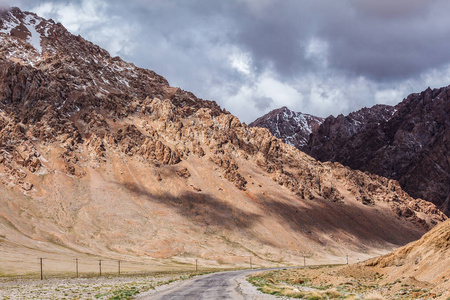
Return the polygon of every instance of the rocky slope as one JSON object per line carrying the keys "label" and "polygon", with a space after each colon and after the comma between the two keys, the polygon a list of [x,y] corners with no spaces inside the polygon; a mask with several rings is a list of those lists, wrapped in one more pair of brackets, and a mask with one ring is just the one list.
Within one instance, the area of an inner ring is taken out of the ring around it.
{"label": "rocky slope", "polygon": [[434,289],[434,295],[440,295],[440,299],[447,299],[450,295],[450,219],[445,222],[438,225],[420,239],[384,256],[370,260],[364,264],[365,268],[376,270],[386,275],[385,282],[393,282],[400,278],[408,278],[408,280],[417,283],[429,283]]}
{"label": "rocky slope", "polygon": [[170,86],[163,77],[115,57],[79,36],[71,35],[61,24],[15,9],[1,12],[0,39],[0,247],[5,262],[11,256],[17,269],[17,255],[30,250],[67,253],[83,253],[123,259],[138,258],[171,258],[184,261],[193,256],[228,264],[235,257],[252,256],[266,262],[295,262],[304,254],[319,256],[339,256],[352,251],[372,255],[412,241],[446,218],[434,205],[407,195],[396,182],[379,176],[352,170],[337,163],[321,163],[276,138],[266,129],[248,127],[212,101],[200,100],[191,93]]}
{"label": "rocky slope", "polygon": [[290,145],[300,149],[307,144],[311,133],[317,130],[324,120],[323,118],[291,111],[286,107],[282,107],[282,108],[274,110],[256,120],[248,125],[251,127],[256,127],[267,128],[276,137],[280,139],[284,142]]}
{"label": "rocky slope", "polygon": [[450,162],[447,155],[450,144],[450,86],[438,89],[428,89],[420,93],[412,94],[393,108],[385,107],[385,114],[374,114],[374,118],[368,122],[367,126],[353,132],[348,120],[354,120],[351,113],[348,117],[340,116],[336,118],[332,117],[327,118],[322,126],[312,135],[307,147],[302,149],[321,161],[337,161],[353,168],[371,172],[382,176],[398,180],[401,186],[413,197],[419,197],[433,202],[446,214],[450,214]]}
{"label": "rocky slope", "polygon": [[[386,105],[377,105],[370,108],[364,108],[345,116],[341,114],[336,117],[332,116],[327,117],[321,125],[312,133],[308,142],[301,150],[313,154],[315,158],[324,161],[337,161],[341,151],[355,135],[362,133],[376,131],[380,125],[385,123],[391,119],[395,111],[394,107]],[[359,159],[363,165],[367,157],[358,157],[352,159]],[[347,156],[357,156],[350,153],[347,153]]]}
{"label": "rocky slope", "polygon": [[[370,108],[365,108],[347,115],[331,116],[325,119],[322,124],[313,130],[307,144],[299,143],[294,146],[321,161],[339,162],[354,169],[371,172],[389,178],[398,180],[400,184],[411,196],[425,199],[434,203],[446,214],[450,214],[450,164],[447,153],[450,146],[450,104],[449,100],[450,86],[439,89],[428,89],[420,93],[410,95],[395,107],[380,104]],[[301,131],[304,125],[297,122],[297,127],[291,122],[284,122],[289,125],[290,131],[278,131],[267,125],[272,122],[262,122],[254,125],[269,128],[274,135],[284,140],[289,140],[293,134],[288,132]],[[279,127],[284,128],[281,123]]]}

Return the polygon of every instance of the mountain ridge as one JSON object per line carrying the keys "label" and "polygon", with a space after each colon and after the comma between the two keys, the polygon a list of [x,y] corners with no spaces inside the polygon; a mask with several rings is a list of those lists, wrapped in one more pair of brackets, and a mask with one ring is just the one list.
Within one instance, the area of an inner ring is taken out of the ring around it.
{"label": "mountain ridge", "polygon": [[[449,107],[448,96],[450,87],[444,87],[439,89],[428,89],[420,93],[413,93],[395,106],[377,105],[370,108],[365,108],[347,115],[331,116],[325,119],[323,123],[312,132],[307,144],[296,144],[297,148],[322,161],[339,162],[352,168],[373,173],[399,181],[402,187],[413,196],[428,200],[438,205],[444,213],[449,214],[450,204],[449,191],[450,177],[450,165],[446,159],[445,150],[449,147],[450,123],[448,115]],[[289,132],[284,134],[271,130],[274,135],[285,140]],[[259,124],[264,127],[270,127],[269,125]]]}

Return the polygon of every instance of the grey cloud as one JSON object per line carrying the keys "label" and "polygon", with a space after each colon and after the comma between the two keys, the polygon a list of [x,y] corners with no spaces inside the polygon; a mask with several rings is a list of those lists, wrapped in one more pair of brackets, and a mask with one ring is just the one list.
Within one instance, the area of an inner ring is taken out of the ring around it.
{"label": "grey cloud", "polygon": [[272,63],[280,74],[290,78],[297,73],[311,70],[311,65],[302,55],[301,43],[314,36],[324,39],[330,44],[330,66],[343,71],[371,77],[377,80],[417,75],[427,69],[438,67],[442,64],[450,62],[449,41],[450,21],[446,13],[450,7],[448,1],[429,1],[409,0],[387,1],[352,0],[348,2],[318,0],[313,4],[309,1],[277,1],[263,13],[254,18],[250,14],[233,21],[239,23],[238,43],[245,46],[263,64]]}
{"label": "grey cloud", "polygon": [[426,11],[430,8],[430,1],[416,0],[398,0],[394,1],[390,0],[379,0],[375,1],[369,0],[350,0],[349,4],[365,17],[377,18],[384,19],[388,19],[409,18],[412,16],[417,16]]}
{"label": "grey cloud", "polygon": [[291,1],[273,3],[273,6],[267,8],[257,16],[253,16],[251,12],[241,12],[242,16],[233,20],[239,24],[238,30],[235,34],[236,42],[252,53],[259,69],[263,70],[267,64],[274,64],[275,69],[281,74],[291,76],[296,73],[305,69],[306,63],[302,56],[302,42],[310,36],[311,26],[307,26],[308,23],[313,24],[311,18],[304,13],[304,9],[300,6],[295,4]]}
{"label": "grey cloud", "polygon": [[266,97],[262,96],[264,97],[261,97],[254,99],[256,106],[259,110],[263,111],[271,107],[271,106],[274,101],[272,98]]}
{"label": "grey cloud", "polygon": [[[377,80],[390,79],[396,79],[408,76],[415,76],[426,70],[441,66],[450,62],[450,54],[449,49],[450,41],[446,38],[450,32],[450,20],[442,13],[434,13],[439,10],[449,6],[441,0],[440,7],[436,2],[427,2],[427,7],[422,3],[417,11],[410,11],[411,15],[403,15],[400,20],[395,18],[387,20],[375,12],[372,18],[366,18],[365,14],[355,14],[346,18],[331,19],[322,26],[320,33],[331,45],[331,63],[335,68],[371,77]],[[368,7],[372,7],[376,4],[372,4]]]}
{"label": "grey cloud", "polygon": [[[27,10],[34,9],[45,3],[80,7],[85,3],[104,3],[97,20],[88,24],[81,24],[76,34],[80,34],[107,49],[114,55],[119,55],[141,67],[152,69],[167,78],[171,84],[193,92],[200,97],[217,101],[246,121],[251,121],[247,110],[254,109],[252,116],[265,113],[275,105],[282,104],[276,98],[275,88],[270,90],[275,94],[264,95],[265,89],[259,91],[261,79],[269,76],[280,86],[288,86],[298,91],[299,98],[290,101],[290,108],[313,114],[333,114],[339,101],[338,113],[343,113],[373,104],[384,97],[373,97],[378,91],[391,90],[400,85],[402,93],[417,91],[434,83],[429,81],[435,76],[423,76],[428,72],[440,72],[450,64],[450,20],[447,16],[450,6],[447,0],[424,1],[420,0],[345,0],[341,1],[325,0],[244,0],[222,1],[198,0],[131,0],[126,2],[115,0],[106,1],[82,0],[71,1],[53,0],[17,0],[16,4]],[[248,55],[250,74],[244,74],[232,66],[229,59],[235,51]],[[326,52],[312,57],[307,53],[311,40],[319,40],[326,48]],[[48,16],[58,21],[58,15],[54,12]],[[386,92],[379,95],[399,94]]]}

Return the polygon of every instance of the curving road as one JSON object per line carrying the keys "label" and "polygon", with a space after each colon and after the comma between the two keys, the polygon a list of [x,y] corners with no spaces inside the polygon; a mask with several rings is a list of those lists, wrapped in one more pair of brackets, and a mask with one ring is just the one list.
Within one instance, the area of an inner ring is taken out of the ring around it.
{"label": "curving road", "polygon": [[250,295],[243,291],[240,286],[243,278],[247,275],[252,273],[269,270],[274,270],[272,269],[259,269],[257,270],[245,270],[215,273],[184,281],[165,291],[151,295],[145,296],[138,299],[144,299],[153,300],[160,299],[169,300],[173,299],[176,300],[181,299],[186,300],[213,299],[260,299],[260,296],[257,298]]}

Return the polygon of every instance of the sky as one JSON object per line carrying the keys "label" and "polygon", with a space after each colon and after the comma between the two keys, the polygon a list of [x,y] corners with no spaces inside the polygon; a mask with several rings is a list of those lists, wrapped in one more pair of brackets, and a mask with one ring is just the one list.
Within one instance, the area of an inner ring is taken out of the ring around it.
{"label": "sky", "polygon": [[170,84],[192,92],[198,97],[214,101],[247,123],[274,109],[286,106],[292,110],[324,117],[343,114],[377,104],[397,104],[410,93],[450,85],[450,1],[446,0],[220,0],[77,0],[71,1],[49,0],[26,0],[10,1],[0,0],[0,4],[16,6],[62,23],[73,34],[80,35],[137,66],[153,70],[167,79]]}

